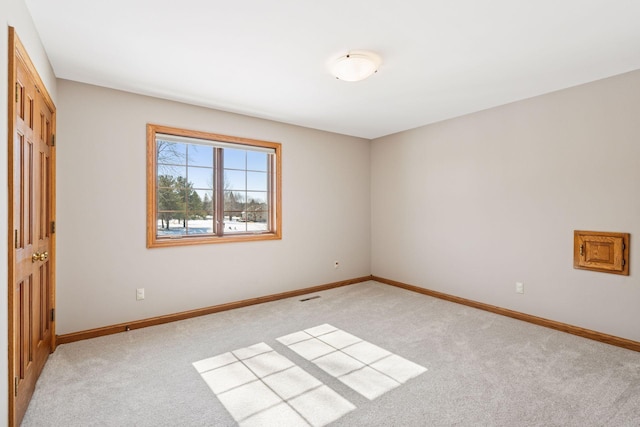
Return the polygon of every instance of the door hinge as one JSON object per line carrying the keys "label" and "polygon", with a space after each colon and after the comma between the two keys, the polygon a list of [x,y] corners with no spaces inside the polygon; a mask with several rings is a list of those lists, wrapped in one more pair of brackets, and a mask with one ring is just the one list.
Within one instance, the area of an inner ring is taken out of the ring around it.
{"label": "door hinge", "polygon": [[624,261],[626,260],[622,259],[622,267],[624,267],[626,262]]}
{"label": "door hinge", "polygon": [[55,322],[55,308],[52,308],[51,311],[51,322]]}
{"label": "door hinge", "polygon": [[18,377],[14,377],[14,396],[17,396],[18,394]]}
{"label": "door hinge", "polygon": [[52,134],[51,146],[55,146],[55,134]]}
{"label": "door hinge", "polygon": [[19,89],[18,91],[19,86],[18,82],[16,82],[15,87],[15,93],[16,101],[15,100],[16,104],[19,100]]}
{"label": "door hinge", "polygon": [[55,235],[56,229],[55,221],[52,221],[51,224],[51,233]]}
{"label": "door hinge", "polygon": [[17,250],[18,247],[18,231],[16,228],[14,231],[14,245]]}

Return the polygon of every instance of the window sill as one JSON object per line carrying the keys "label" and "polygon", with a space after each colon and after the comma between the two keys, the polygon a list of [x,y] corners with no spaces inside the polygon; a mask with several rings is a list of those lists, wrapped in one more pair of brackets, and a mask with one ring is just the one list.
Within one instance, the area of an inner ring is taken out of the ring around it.
{"label": "window sill", "polygon": [[147,241],[147,248],[169,247],[182,246],[187,246],[207,244],[226,243],[269,240],[282,240],[281,233],[248,233],[246,234],[228,235],[220,237],[216,236],[201,236],[170,238],[158,238],[154,236],[150,236]]}

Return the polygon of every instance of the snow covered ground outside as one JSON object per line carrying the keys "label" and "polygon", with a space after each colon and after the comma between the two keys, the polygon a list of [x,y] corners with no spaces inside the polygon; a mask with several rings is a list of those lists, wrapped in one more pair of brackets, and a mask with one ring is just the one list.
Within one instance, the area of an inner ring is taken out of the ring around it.
{"label": "snow covered ground outside", "polygon": [[[225,233],[230,233],[259,232],[268,231],[266,222],[245,222],[234,220],[225,220],[224,225],[224,229]],[[198,234],[209,234],[213,233],[213,219],[205,219],[203,220],[191,220],[187,221],[188,231],[189,235]],[[186,235],[187,229],[183,225],[183,220],[172,220],[169,225],[169,229],[163,229],[161,221],[158,221],[157,230],[159,236],[177,236]]]}

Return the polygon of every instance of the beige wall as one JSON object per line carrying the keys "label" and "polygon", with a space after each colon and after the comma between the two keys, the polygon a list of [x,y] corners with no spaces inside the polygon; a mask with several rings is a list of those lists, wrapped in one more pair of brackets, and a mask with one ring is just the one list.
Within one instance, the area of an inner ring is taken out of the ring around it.
{"label": "beige wall", "polygon": [[[57,158],[58,184],[58,266],[57,291],[58,333],[62,334],[323,284],[370,274],[370,176],[369,172],[370,144],[367,140],[333,134],[67,81],[58,81],[59,100]],[[283,240],[168,248],[146,249],[145,230],[146,194],[146,122],[278,142],[282,143],[283,203]],[[135,288],[146,288],[146,300],[135,301]],[[340,269],[334,269],[333,261],[340,260]]]}
{"label": "beige wall", "polygon": [[[6,142],[8,131],[7,90],[8,70],[8,26],[14,27],[27,50],[42,79],[55,103],[56,101],[56,80],[30,16],[22,0],[1,0],[0,6],[0,134]],[[3,191],[0,201],[0,245],[0,278],[2,285],[0,295],[0,348],[6,349],[8,344],[7,328],[8,309],[7,290],[7,258],[8,250],[7,241],[8,201],[6,191],[7,185],[7,147],[5,143],[0,151],[0,187]],[[7,387],[0,385],[0,403],[0,425],[4,425],[8,417],[8,404]],[[8,356],[6,351],[0,351],[0,378],[5,379],[8,374]]]}
{"label": "beige wall", "polygon": [[[393,135],[372,142],[372,273],[376,275],[634,340],[640,340],[640,148],[640,70],[630,73]],[[627,277],[572,269],[572,235],[575,229],[631,232],[631,275]],[[525,294],[515,294],[516,281],[524,282]]]}

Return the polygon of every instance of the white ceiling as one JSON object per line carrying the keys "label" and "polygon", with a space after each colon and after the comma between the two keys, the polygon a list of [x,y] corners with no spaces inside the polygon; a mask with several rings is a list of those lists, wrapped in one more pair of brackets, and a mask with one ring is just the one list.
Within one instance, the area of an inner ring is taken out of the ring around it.
{"label": "white ceiling", "polygon": [[[370,139],[640,68],[640,0],[254,0],[26,0],[57,77]],[[378,73],[364,82],[352,83],[337,80],[328,73],[328,62],[350,50],[370,50],[378,53],[383,61]]]}

